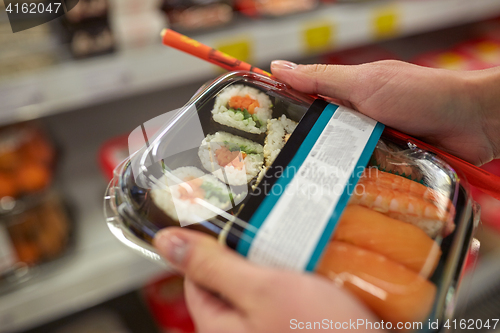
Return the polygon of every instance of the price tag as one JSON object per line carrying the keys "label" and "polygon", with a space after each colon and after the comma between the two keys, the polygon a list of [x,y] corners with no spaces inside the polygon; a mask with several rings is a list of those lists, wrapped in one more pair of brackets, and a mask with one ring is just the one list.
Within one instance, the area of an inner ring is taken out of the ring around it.
{"label": "price tag", "polygon": [[252,57],[253,48],[252,41],[247,38],[238,38],[230,41],[226,41],[214,44],[216,49],[233,57],[244,62],[251,63]]}
{"label": "price tag", "polygon": [[334,25],[330,22],[324,22],[320,23],[316,22],[305,24],[302,35],[305,48],[307,52],[316,52],[328,49],[334,44],[334,35],[335,29]]}
{"label": "price tag", "polygon": [[398,7],[394,5],[390,6],[385,6],[374,9],[373,15],[372,22],[374,34],[376,38],[383,38],[392,37],[398,35],[399,31],[400,19],[400,12]]}

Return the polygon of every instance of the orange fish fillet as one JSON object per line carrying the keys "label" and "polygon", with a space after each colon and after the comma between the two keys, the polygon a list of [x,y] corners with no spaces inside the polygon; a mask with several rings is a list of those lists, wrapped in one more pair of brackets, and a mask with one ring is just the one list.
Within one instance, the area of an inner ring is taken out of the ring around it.
{"label": "orange fish fillet", "polygon": [[436,287],[426,279],[413,271],[379,254],[343,242],[333,241],[328,246],[318,267],[317,272],[349,290],[359,298],[383,320],[392,322],[394,326],[398,322],[421,322],[427,318],[432,308],[436,292]]}
{"label": "orange fish fillet", "polygon": [[350,204],[358,204],[375,210],[393,218],[415,225],[426,232],[430,237],[434,238],[439,235],[445,236],[453,232],[455,226],[453,222],[454,208],[450,200],[444,195],[423,185],[400,176],[380,171],[374,168],[367,168],[363,173],[350,200]]}
{"label": "orange fish fillet", "polygon": [[334,240],[349,243],[357,246],[383,255],[401,264],[425,277],[431,276],[435,269],[441,255],[440,246],[423,231],[415,226],[389,217],[365,207],[358,205],[348,205],[344,211],[333,237]]}

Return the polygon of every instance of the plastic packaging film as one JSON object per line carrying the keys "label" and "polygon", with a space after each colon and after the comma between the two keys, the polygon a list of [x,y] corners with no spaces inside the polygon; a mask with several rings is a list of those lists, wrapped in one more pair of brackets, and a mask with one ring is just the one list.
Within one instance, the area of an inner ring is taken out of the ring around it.
{"label": "plastic packaging film", "polygon": [[116,169],[106,195],[105,210],[111,231],[127,245],[156,260],[161,260],[150,243],[156,232],[165,227],[180,226],[205,232],[248,258],[261,264],[297,270],[314,271],[356,295],[383,320],[395,323],[442,319],[451,313],[450,293],[456,289],[466,252],[475,228],[473,206],[464,177],[437,156],[411,143],[385,136],[383,125],[356,112],[295,91],[265,75],[242,71],[223,75],[204,87],[182,108],[172,113],[158,117],[138,127],[129,138],[131,156]]}

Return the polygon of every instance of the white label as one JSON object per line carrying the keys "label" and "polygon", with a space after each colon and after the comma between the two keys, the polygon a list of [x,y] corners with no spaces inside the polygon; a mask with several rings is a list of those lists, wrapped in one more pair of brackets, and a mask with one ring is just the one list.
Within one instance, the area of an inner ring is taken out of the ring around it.
{"label": "white label", "polygon": [[0,225],[0,274],[1,274],[11,268],[16,262],[16,258],[14,250],[8,232],[4,226]]}
{"label": "white label", "polygon": [[253,261],[267,266],[282,267],[302,271],[306,268],[339,200],[343,193],[377,122],[359,113],[340,106],[331,118],[296,174],[284,191],[258,231],[249,249],[248,258]]}

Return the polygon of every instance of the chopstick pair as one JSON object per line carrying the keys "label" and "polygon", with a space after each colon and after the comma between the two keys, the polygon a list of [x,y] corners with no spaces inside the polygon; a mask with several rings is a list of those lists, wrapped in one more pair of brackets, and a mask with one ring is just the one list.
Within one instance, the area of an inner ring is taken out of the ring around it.
{"label": "chopstick pair", "polygon": [[[165,29],[161,32],[163,44],[169,46],[216,65],[229,71],[244,70],[253,72],[272,77],[270,73],[235,58],[170,29]],[[394,129],[386,127],[385,133],[392,137],[413,143],[420,148],[424,149],[439,155],[449,163],[452,167],[462,171],[469,183],[489,195],[500,201],[500,177],[490,173],[455,156],[441,150],[433,146]],[[313,95],[314,98],[322,98],[316,95]]]}

